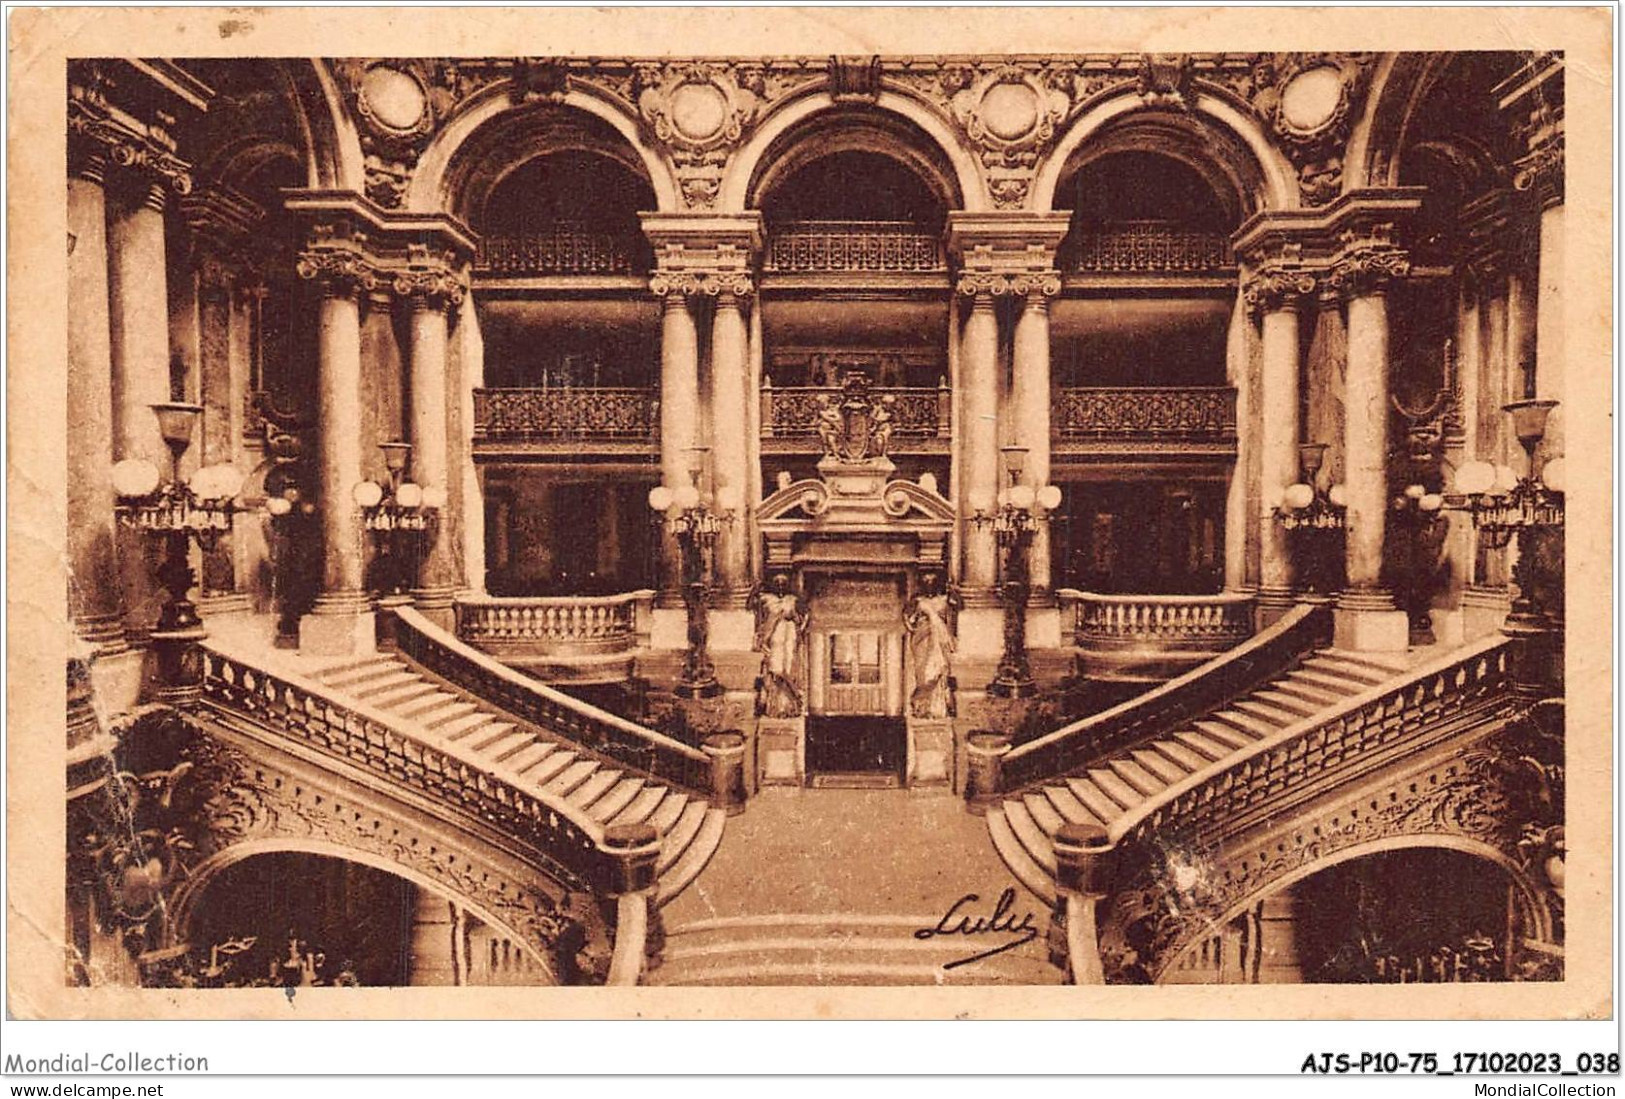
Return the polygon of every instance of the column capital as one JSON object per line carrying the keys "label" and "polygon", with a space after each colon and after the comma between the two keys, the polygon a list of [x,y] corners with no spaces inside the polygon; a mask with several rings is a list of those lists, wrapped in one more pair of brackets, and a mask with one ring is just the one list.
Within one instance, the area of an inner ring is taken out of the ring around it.
{"label": "column capital", "polygon": [[1031,302],[1059,295],[1062,288],[1060,272],[1053,270],[1007,273],[983,271],[966,271],[961,273],[956,282],[956,292],[968,296],[1004,296],[1019,297]]}
{"label": "column capital", "polygon": [[432,254],[423,253],[409,257],[405,265],[382,268],[388,279],[388,289],[411,310],[444,311],[460,305],[468,290],[469,278],[466,266],[459,264],[452,253]]}
{"label": "column capital", "polygon": [[184,195],[193,190],[192,165],[176,154],[177,143],[171,132],[176,120],[174,115],[152,107],[139,115],[118,106],[118,85],[109,69],[97,64],[76,65],[69,80],[68,133],[70,172],[101,181],[110,168],[135,186],[145,186]]}
{"label": "column capital", "polygon": [[751,275],[744,271],[726,271],[722,272],[688,269],[684,270],[657,270],[650,278],[650,289],[656,296],[664,298],[670,303],[673,298],[711,297],[731,305],[737,305],[754,294],[754,284]]}
{"label": "column capital", "polygon": [[1533,194],[1542,209],[1563,205],[1565,195],[1565,138],[1560,129],[1535,146],[1530,153],[1516,161],[1514,165],[1513,185],[1516,190]]}
{"label": "column capital", "polygon": [[1296,309],[1316,293],[1320,283],[1317,273],[1308,269],[1282,264],[1273,264],[1257,270],[1243,283],[1243,297],[1248,312],[1255,316],[1278,311]]}
{"label": "column capital", "polygon": [[1383,293],[1390,282],[1407,277],[1412,269],[1407,253],[1380,233],[1346,237],[1343,250],[1332,263],[1326,277],[1328,288],[1345,299]]}
{"label": "column capital", "polygon": [[295,264],[295,270],[301,278],[318,282],[325,296],[337,297],[356,297],[364,291],[370,292],[379,288],[381,284],[378,271],[363,252],[349,248],[316,248],[300,252]]}

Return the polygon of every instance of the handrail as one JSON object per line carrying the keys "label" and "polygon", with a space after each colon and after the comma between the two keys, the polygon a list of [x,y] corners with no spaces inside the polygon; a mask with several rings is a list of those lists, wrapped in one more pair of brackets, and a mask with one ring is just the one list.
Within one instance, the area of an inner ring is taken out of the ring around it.
{"label": "handrail", "polygon": [[628,891],[617,898],[617,914],[612,956],[606,982],[607,986],[633,986],[639,984],[646,965],[650,918],[648,893]]}
{"label": "handrail", "polygon": [[1149,603],[1200,605],[1213,604],[1240,605],[1252,602],[1256,597],[1248,592],[1223,592],[1209,595],[1199,594],[1116,594],[1097,593],[1068,588],[1055,589],[1055,596],[1065,599],[1085,600],[1102,603],[1126,604]]}
{"label": "handrail", "polygon": [[1164,734],[1285,672],[1307,653],[1330,639],[1330,608],[1316,604],[1300,604],[1266,629],[1237,646],[1159,686],[1111,708],[1016,747],[1003,757],[999,787],[1006,793],[1053,780],[1082,765],[1131,748],[1144,741]]}
{"label": "handrail", "polygon": [[582,881],[598,887],[613,880],[618,858],[604,848],[605,827],[563,798],[511,782],[491,769],[491,764],[455,742],[439,742],[422,737],[406,722],[362,702],[340,699],[330,688],[286,669],[272,672],[223,650],[213,641],[202,642],[205,667],[203,698],[212,708],[250,718],[254,727],[288,739],[439,802],[462,806],[506,834],[528,845],[548,863],[559,865]]}
{"label": "handrail", "polygon": [[[1287,769],[1296,768],[1294,782],[1301,787],[1309,778],[1324,778],[1357,767],[1368,755],[1396,750],[1399,740],[1423,728],[1437,728],[1441,719],[1470,715],[1481,705],[1494,705],[1498,687],[1509,704],[1512,700],[1512,639],[1494,634],[1463,649],[1457,649],[1413,670],[1402,682],[1377,685],[1261,739],[1239,752],[1214,762],[1161,791],[1108,825],[1108,834],[1113,845],[1138,842],[1156,833],[1159,842],[1166,841],[1165,825],[1185,834],[1204,831],[1216,820],[1226,820],[1269,796],[1272,811],[1280,811],[1279,797]],[[1293,749],[1315,739],[1314,753]]]}
{"label": "handrail", "polygon": [[530,679],[455,637],[410,607],[396,608],[396,638],[400,652],[442,678],[487,703],[633,769],[703,797],[710,795],[712,780],[711,763],[704,752]]}

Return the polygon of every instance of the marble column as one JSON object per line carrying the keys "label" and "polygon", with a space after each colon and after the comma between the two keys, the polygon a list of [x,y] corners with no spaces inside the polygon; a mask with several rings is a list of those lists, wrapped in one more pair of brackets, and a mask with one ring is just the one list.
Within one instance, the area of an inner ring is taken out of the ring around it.
{"label": "marble column", "polygon": [[412,986],[457,986],[465,984],[467,974],[462,941],[466,931],[466,918],[456,905],[426,889],[418,888],[410,933],[408,984]]}
{"label": "marble column", "polygon": [[1231,468],[1225,503],[1224,578],[1225,590],[1232,593],[1250,590],[1247,578],[1247,546],[1252,517],[1248,508],[1247,471],[1254,458],[1257,438],[1249,429],[1253,394],[1250,379],[1248,342],[1252,331],[1243,294],[1238,290],[1229,326],[1226,351],[1227,379],[1236,392],[1237,450],[1234,464]]}
{"label": "marble column", "polygon": [[1560,401],[1549,415],[1538,459],[1543,462],[1564,454],[1564,421],[1566,413],[1565,362],[1564,350],[1565,210],[1561,177],[1563,159],[1559,156],[1554,166],[1547,166],[1548,180],[1541,193],[1542,206],[1539,221],[1539,252],[1535,366],[1537,397]]}
{"label": "marble column", "polygon": [[[161,436],[151,405],[171,399],[165,227],[165,192],[163,186],[137,176],[114,204],[108,224],[108,269],[115,459],[145,459],[169,476],[171,455]],[[136,642],[144,641],[159,613],[162,597],[152,576],[154,547],[137,531],[123,531],[120,537],[127,633]]]}
{"label": "marble column", "polygon": [[67,432],[67,493],[70,608],[78,635],[105,654],[124,648],[122,595],[115,544],[114,495],[109,477],[114,455],[113,376],[109,308],[109,274],[103,161],[99,155],[82,154],[68,183],[68,288],[67,403],[73,428]]}
{"label": "marble column", "polygon": [[[201,461],[206,464],[229,463],[244,469],[239,452],[247,377],[234,376],[230,354],[232,299],[231,276],[217,258],[205,256],[199,266],[197,292],[199,403],[203,405]],[[216,614],[247,610],[248,597],[239,591],[237,569],[239,528],[257,521],[252,515],[238,519],[232,530],[202,557],[200,607],[207,613]]]}
{"label": "marble column", "polygon": [[[746,402],[748,359],[748,338],[744,312],[749,284],[742,276],[719,292],[712,324],[711,385],[713,485],[716,494],[726,487],[740,499],[742,509],[750,506],[746,430],[750,417]],[[741,509],[720,531],[716,548],[716,579],[720,606],[742,606],[750,587],[747,521]]]}
{"label": "marble column", "polygon": [[[1012,398],[1015,443],[1027,448],[1022,482],[1037,489],[1049,484],[1051,469],[1051,375],[1048,294],[1051,289],[1059,293],[1059,279],[1053,285],[1030,288],[1015,325],[1013,343]],[[1032,536],[1028,559],[1034,602],[1042,605],[1053,601],[1049,523],[1040,523]]]}
{"label": "marble column", "polygon": [[1408,264],[1397,250],[1358,254],[1341,262],[1333,277],[1347,298],[1347,364],[1345,405],[1346,589],[1339,595],[1335,625],[1335,643],[1340,647],[1361,650],[1404,650],[1408,644],[1408,620],[1382,582],[1388,498],[1387,461],[1390,434],[1389,339],[1386,281],[1408,271]]}
{"label": "marble column", "polygon": [[959,355],[963,394],[963,450],[960,469],[963,486],[959,496],[963,565],[960,580],[968,603],[992,604],[997,576],[997,551],[992,524],[971,522],[976,506],[993,507],[1000,484],[1001,460],[998,446],[997,393],[998,325],[991,288],[967,281],[961,284],[961,292],[970,295],[971,303],[961,336]]}
{"label": "marble column", "polygon": [[454,454],[456,461],[450,473],[451,481],[461,487],[458,502],[463,539],[463,583],[470,594],[483,594],[486,590],[485,500],[481,470],[473,460],[474,390],[484,387],[484,347],[474,300],[471,293],[461,302],[455,335],[460,345],[458,399],[462,406],[461,432],[455,441]]}
{"label": "marble column", "polygon": [[[374,641],[372,614],[364,585],[364,533],[360,508],[354,503],[353,488],[363,477],[363,441],[358,426],[362,420],[362,366],[358,285],[340,274],[322,279],[318,311],[318,352],[319,450],[317,459],[323,551],[322,587],[311,612],[300,623],[300,650],[319,655],[339,655],[371,651]],[[320,269],[302,266],[301,274],[316,278]]]}
{"label": "marble column", "polygon": [[[424,491],[425,500],[444,512],[449,501],[448,476],[447,342],[448,338],[447,300],[438,294],[427,293],[410,296],[410,440],[413,445],[409,475]],[[442,513],[423,537],[419,574],[412,595],[419,610],[449,628],[456,585],[456,570],[451,535],[445,530],[447,516]]]}
{"label": "marble column", "polygon": [[[655,276],[655,293],[663,298],[661,359],[660,446],[663,485],[674,491],[690,482],[688,450],[695,445],[700,406],[698,380],[698,329],[685,291],[662,276]],[[668,533],[662,538],[662,604],[669,608],[680,606],[680,559],[675,539]]]}
{"label": "marble column", "polygon": [[1260,299],[1262,372],[1260,390],[1256,397],[1261,405],[1261,429],[1258,447],[1261,473],[1261,509],[1258,517],[1261,539],[1259,610],[1266,622],[1278,616],[1293,602],[1294,572],[1289,534],[1273,517],[1286,488],[1299,480],[1300,296],[1277,286],[1267,297]]}

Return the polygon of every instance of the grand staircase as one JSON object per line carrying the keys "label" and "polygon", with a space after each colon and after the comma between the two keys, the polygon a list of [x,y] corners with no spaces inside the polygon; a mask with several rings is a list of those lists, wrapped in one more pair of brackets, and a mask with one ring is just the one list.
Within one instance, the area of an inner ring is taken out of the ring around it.
{"label": "grand staircase", "polygon": [[1054,835],[1067,822],[1107,827],[1153,796],[1230,757],[1244,754],[1257,742],[1339,702],[1403,675],[1412,665],[1406,654],[1358,653],[1330,649],[1308,656],[1300,665],[1198,719],[1134,747],[1110,754],[1070,773],[1010,795],[987,811],[987,826],[995,848],[1017,878],[1036,895],[1053,904],[1056,897]]}
{"label": "grand staircase", "polygon": [[522,721],[449,684],[397,654],[380,654],[365,658],[326,663],[311,670],[312,677],[337,696],[380,711],[410,726],[417,737],[431,744],[456,745],[487,764],[491,772],[520,787],[561,797],[602,825],[649,823],[661,835],[656,904],[665,904],[682,892],[699,874],[720,845],[726,813],[694,795],[630,771],[540,727]]}

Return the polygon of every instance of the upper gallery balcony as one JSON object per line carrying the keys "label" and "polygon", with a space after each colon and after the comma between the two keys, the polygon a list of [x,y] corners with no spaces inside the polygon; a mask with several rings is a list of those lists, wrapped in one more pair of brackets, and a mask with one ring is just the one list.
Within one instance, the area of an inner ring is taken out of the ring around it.
{"label": "upper gallery balcony", "polygon": [[770,225],[762,267],[765,286],[830,285],[879,281],[900,287],[942,287],[949,267],[941,234],[909,221],[861,221],[799,220]]}
{"label": "upper gallery balcony", "polygon": [[474,389],[474,444],[476,452],[486,456],[531,453],[601,453],[621,455],[653,455],[657,452],[658,396],[654,389],[637,387],[566,387]]}
{"label": "upper gallery balcony", "polygon": [[1175,459],[1234,456],[1237,436],[1236,390],[1220,386],[1167,386],[1159,387],[1073,387],[1056,389],[1052,399],[1052,439],[1057,456],[1092,457],[1131,456]]}
{"label": "upper gallery balcony", "polygon": [[564,278],[580,283],[583,279],[603,282],[614,287],[640,288],[651,263],[649,243],[636,231],[617,230],[575,221],[555,221],[521,234],[493,234],[482,237],[475,263],[475,274],[479,281],[521,285]]}
{"label": "upper gallery balcony", "polygon": [[1231,286],[1235,276],[1235,260],[1226,234],[1150,220],[1134,220],[1078,229],[1063,247],[1059,262],[1067,273],[1069,285],[1103,286],[1151,283],[1156,285]]}

